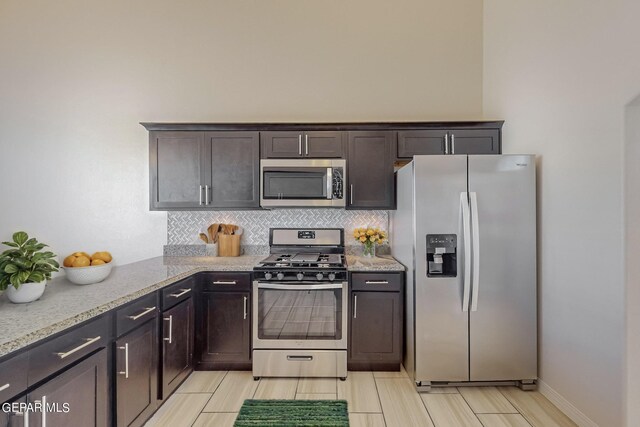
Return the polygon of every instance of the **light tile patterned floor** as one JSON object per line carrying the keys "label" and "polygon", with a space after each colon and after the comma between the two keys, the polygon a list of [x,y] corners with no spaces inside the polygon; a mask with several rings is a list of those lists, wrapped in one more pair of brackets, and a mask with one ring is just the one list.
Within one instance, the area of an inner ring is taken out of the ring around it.
{"label": "light tile patterned floor", "polygon": [[347,399],[351,427],[433,426],[438,427],[567,427],[576,425],[538,392],[524,392],[514,387],[485,387],[436,389],[433,393],[417,393],[403,369],[403,372],[350,372],[345,383],[335,379],[265,379],[254,381],[250,372],[231,371],[227,372],[194,372],[145,426],[150,427],[162,426],[181,427],[232,427],[244,398],[269,399]]}

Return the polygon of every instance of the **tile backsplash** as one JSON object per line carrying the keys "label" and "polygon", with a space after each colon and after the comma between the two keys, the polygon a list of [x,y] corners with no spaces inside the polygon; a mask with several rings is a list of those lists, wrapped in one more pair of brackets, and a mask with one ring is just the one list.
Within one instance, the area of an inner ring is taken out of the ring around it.
{"label": "tile backsplash", "polygon": [[274,210],[228,211],[168,211],[168,245],[178,245],[199,244],[203,243],[198,236],[200,230],[214,223],[231,223],[243,227],[244,233],[242,240],[242,245],[268,245],[269,228],[307,228],[345,228],[345,245],[356,245],[355,239],[350,238],[352,230],[357,227],[370,226],[377,227],[389,231],[389,216],[387,211],[366,211],[335,209],[278,209]]}

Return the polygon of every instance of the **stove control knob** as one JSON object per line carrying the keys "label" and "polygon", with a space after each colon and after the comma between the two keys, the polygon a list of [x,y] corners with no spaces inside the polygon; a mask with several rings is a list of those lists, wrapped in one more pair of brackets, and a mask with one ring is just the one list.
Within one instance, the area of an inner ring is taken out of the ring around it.
{"label": "stove control knob", "polygon": [[282,280],[284,277],[284,273],[280,272],[277,273],[277,278],[278,280]]}
{"label": "stove control knob", "polygon": [[266,280],[270,280],[272,277],[272,273],[268,272],[266,272],[264,276],[264,277]]}
{"label": "stove control knob", "polygon": [[322,280],[324,276],[323,273],[320,272],[316,274],[316,278],[319,282],[320,281]]}
{"label": "stove control knob", "polygon": [[329,281],[334,281],[335,278],[335,274],[333,273],[329,273],[328,277]]}
{"label": "stove control knob", "polygon": [[296,275],[298,281],[302,281],[304,277],[304,274],[300,272]]}

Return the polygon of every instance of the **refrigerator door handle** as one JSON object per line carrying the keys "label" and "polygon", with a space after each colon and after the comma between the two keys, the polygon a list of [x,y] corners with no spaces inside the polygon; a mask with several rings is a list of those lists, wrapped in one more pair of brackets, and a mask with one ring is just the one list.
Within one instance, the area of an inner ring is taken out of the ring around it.
{"label": "refrigerator door handle", "polygon": [[460,204],[462,213],[463,227],[464,262],[463,291],[462,311],[466,313],[469,309],[469,305],[471,281],[471,232],[470,228],[471,224],[468,196],[468,192],[460,192]]}
{"label": "refrigerator door handle", "polygon": [[479,290],[480,286],[479,275],[480,246],[478,208],[476,192],[470,192],[471,210],[473,242],[473,264],[472,293],[471,310],[476,312],[478,308]]}

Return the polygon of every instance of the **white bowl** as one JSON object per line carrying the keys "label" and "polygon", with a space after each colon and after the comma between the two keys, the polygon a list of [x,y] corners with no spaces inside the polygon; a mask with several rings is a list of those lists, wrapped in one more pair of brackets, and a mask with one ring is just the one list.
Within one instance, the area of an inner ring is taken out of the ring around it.
{"label": "white bowl", "polygon": [[81,285],[85,285],[97,283],[102,281],[108,277],[113,267],[113,260],[111,262],[104,264],[94,266],[80,267],[63,267],[66,274],[67,279],[73,283]]}

